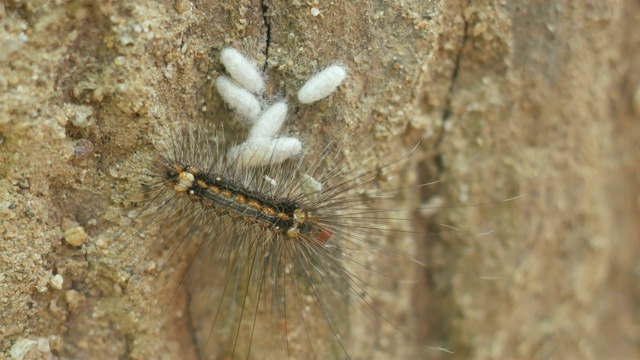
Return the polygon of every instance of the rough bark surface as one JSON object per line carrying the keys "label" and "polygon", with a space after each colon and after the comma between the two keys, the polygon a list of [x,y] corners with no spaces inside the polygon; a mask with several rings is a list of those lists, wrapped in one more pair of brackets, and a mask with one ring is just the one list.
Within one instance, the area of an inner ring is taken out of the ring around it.
{"label": "rough bark surface", "polygon": [[[640,224],[640,2],[631,0],[593,1],[516,0],[512,1],[294,1],[276,0],[222,1],[9,1],[0,4],[0,255],[0,357],[32,359],[61,358],[194,358],[202,306],[190,303],[189,293],[179,288],[186,263],[159,272],[168,250],[158,250],[157,237],[124,237],[117,235],[136,224],[129,215],[138,181],[127,174],[144,166],[160,133],[155,129],[175,119],[190,118],[227,126],[233,116],[213,89],[212,81],[222,70],[217,57],[222,47],[235,46],[265,65],[268,95],[290,99],[308,76],[337,60],[349,66],[349,78],[333,98],[312,107],[293,106],[287,125],[289,131],[300,135],[309,148],[336,139],[352,161],[372,145],[381,165],[404,155],[420,142],[410,161],[389,177],[387,186],[406,189],[402,218],[412,218],[414,238],[415,256],[428,264],[424,267],[399,266],[399,274],[420,282],[383,293],[380,300],[393,310],[394,319],[413,331],[412,339],[395,332],[376,331],[353,317],[353,336],[363,343],[349,354],[352,358],[632,358],[640,356]],[[415,202],[444,199],[444,206],[433,215],[417,210]],[[265,359],[272,356],[269,341],[255,341]],[[428,224],[446,224],[461,230],[456,232]],[[440,178],[435,186],[416,187]],[[504,203],[500,201],[520,195],[518,200]]]}

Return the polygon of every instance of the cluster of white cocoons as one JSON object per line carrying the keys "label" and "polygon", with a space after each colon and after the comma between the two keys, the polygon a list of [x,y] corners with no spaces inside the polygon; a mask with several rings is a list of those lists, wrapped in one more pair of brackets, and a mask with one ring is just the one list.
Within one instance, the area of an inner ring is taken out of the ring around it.
{"label": "cluster of white cocoons", "polygon": [[[227,154],[227,160],[231,163],[243,168],[248,167],[256,167],[279,163],[296,156],[302,152],[302,143],[298,138],[278,136],[286,119],[288,108],[287,103],[282,101],[274,103],[263,110],[261,98],[264,91],[265,81],[255,62],[245,57],[239,52],[232,48],[226,48],[220,52],[220,59],[230,77],[221,74],[216,81],[216,87],[224,101],[240,115],[249,120],[251,126],[247,140],[241,144],[229,150]],[[339,65],[333,65],[316,74],[303,85],[298,94],[298,100],[304,104],[310,104],[326,97],[333,93],[346,77],[346,69]]]}

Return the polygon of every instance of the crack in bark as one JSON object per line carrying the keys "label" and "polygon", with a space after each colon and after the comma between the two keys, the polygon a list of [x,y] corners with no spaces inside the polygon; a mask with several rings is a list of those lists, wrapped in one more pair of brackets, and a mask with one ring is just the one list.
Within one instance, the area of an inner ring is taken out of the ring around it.
{"label": "crack in bark", "polygon": [[[455,331],[445,319],[447,315],[451,315],[455,310],[445,304],[452,303],[451,289],[438,284],[439,273],[449,269],[427,266],[421,280],[424,284],[424,291],[418,294],[422,302],[427,299],[425,308],[417,310],[424,322],[418,330],[422,338],[436,339],[444,344],[449,344],[453,332]],[[431,162],[426,161],[417,168],[420,183],[428,183],[433,181],[434,175],[436,179],[442,179],[445,171],[444,158],[441,151],[442,143],[446,135],[445,126],[453,112],[452,101],[461,69],[462,54],[468,41],[469,22],[463,17],[464,23],[462,39],[455,56],[455,62],[445,100],[444,111],[442,117],[440,133],[434,144],[435,154]],[[442,244],[441,235],[441,227],[434,221],[428,220],[420,231],[424,231],[424,246],[417,249],[428,263],[438,244]],[[420,191],[420,197],[427,201],[442,193],[442,189],[439,183],[437,186],[422,187]],[[425,218],[418,214],[418,223],[425,223]],[[452,251],[445,244],[445,250]],[[466,6],[470,6],[470,1],[467,1]]]}
{"label": "crack in bark", "polygon": [[[468,34],[469,24],[463,13],[463,19],[464,23],[462,40],[456,56],[454,68],[451,76],[451,80],[449,86],[445,99],[445,105],[441,123],[442,128],[441,129],[440,135],[435,142],[435,148],[438,149],[443,141],[445,136],[445,125],[449,119],[452,113],[452,100],[455,87],[459,75],[461,64],[462,54],[469,38]],[[439,174],[440,175],[444,172],[444,165],[442,155],[438,154],[435,159],[435,164]],[[470,6],[470,1],[467,1],[466,7]]]}
{"label": "crack in bark", "polygon": [[[266,0],[260,0],[262,16],[264,24],[266,31],[266,39],[265,54],[265,58],[268,59],[269,57],[269,52],[271,37],[271,25],[267,14],[269,7],[266,3]],[[268,63],[266,60],[263,68],[263,72],[267,70]]]}

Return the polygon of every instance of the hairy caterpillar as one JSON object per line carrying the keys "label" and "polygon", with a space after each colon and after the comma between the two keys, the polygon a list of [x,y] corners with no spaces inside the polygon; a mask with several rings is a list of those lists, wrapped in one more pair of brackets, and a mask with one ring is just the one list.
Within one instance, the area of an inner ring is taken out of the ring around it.
{"label": "hairy caterpillar", "polygon": [[[165,229],[164,236],[177,242],[173,254],[194,253],[200,255],[192,267],[204,281],[212,290],[199,290],[211,310],[210,334],[200,333],[201,358],[237,357],[242,358],[249,356],[252,342],[269,338],[280,340],[284,356],[295,358],[341,358],[349,355],[349,308],[360,309],[373,318],[392,319],[385,308],[369,295],[369,286],[356,273],[376,271],[362,260],[376,251],[401,262],[412,258],[379,240],[380,232],[388,231],[377,225],[373,219],[394,212],[373,209],[367,204],[377,199],[364,196],[360,190],[362,186],[403,161],[353,177],[344,177],[349,168],[330,145],[311,164],[303,157],[294,161],[279,162],[260,168],[243,168],[227,161],[222,146],[213,146],[211,138],[217,138],[215,131],[209,134],[202,128],[192,127],[170,137],[162,144],[148,184],[149,214]],[[261,312],[268,314],[270,324],[262,324],[261,331],[255,332],[253,323]],[[225,349],[215,349],[206,346],[221,337],[227,337]],[[294,340],[297,345],[295,349],[285,347]],[[320,330],[307,324],[321,324]],[[328,169],[327,163],[335,165]]]}

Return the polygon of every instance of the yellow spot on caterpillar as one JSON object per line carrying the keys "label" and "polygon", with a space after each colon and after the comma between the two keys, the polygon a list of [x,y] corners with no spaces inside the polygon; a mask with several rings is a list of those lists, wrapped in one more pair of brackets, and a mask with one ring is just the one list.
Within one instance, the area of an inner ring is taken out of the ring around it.
{"label": "yellow spot on caterpillar", "polygon": [[254,200],[249,200],[247,204],[250,208],[257,210],[261,210],[262,206],[260,203]]}
{"label": "yellow spot on caterpillar", "polygon": [[196,183],[200,188],[207,189],[208,187],[207,183],[203,180],[202,179],[198,179],[196,182]]}
{"label": "yellow spot on caterpillar", "polygon": [[186,171],[194,175],[197,175],[201,172],[198,169],[192,166],[187,166]]}
{"label": "yellow spot on caterpillar", "polygon": [[300,231],[297,227],[293,226],[295,227],[290,228],[286,231],[287,237],[293,239],[297,238],[300,233]]}
{"label": "yellow spot on caterpillar", "polygon": [[301,210],[297,209],[295,209],[293,214],[295,222],[300,224],[304,223],[307,217],[307,214]]}
{"label": "yellow spot on caterpillar", "polygon": [[277,215],[276,215],[278,219],[285,220],[289,220],[290,218],[290,216],[285,213],[279,212],[281,213],[277,213]]}

